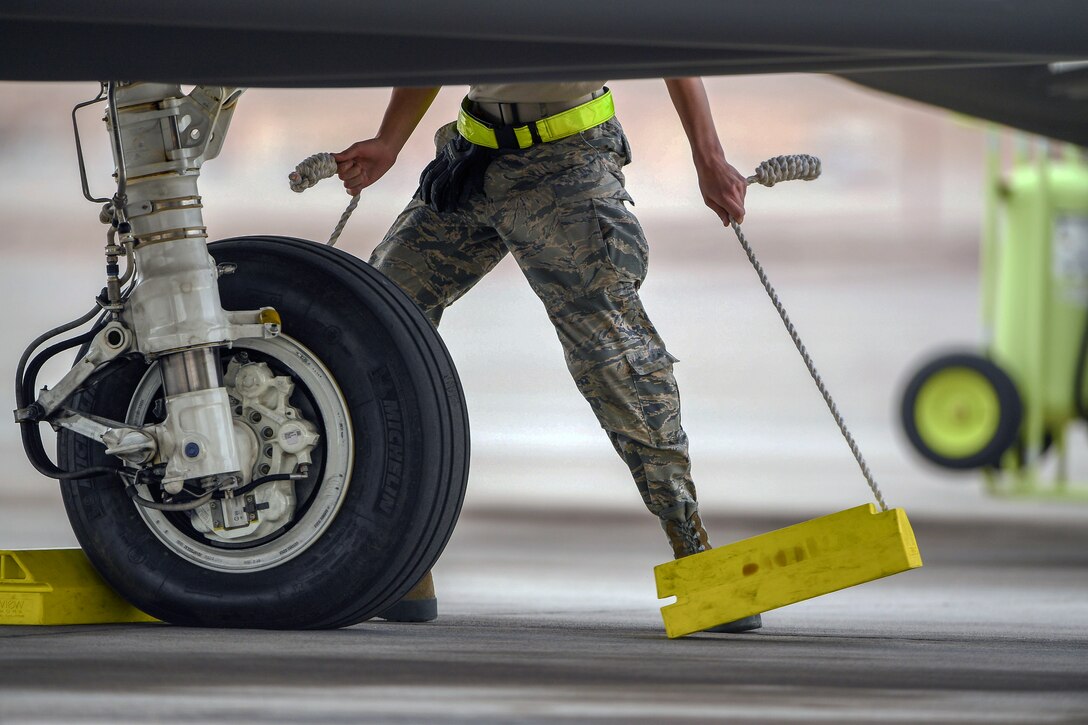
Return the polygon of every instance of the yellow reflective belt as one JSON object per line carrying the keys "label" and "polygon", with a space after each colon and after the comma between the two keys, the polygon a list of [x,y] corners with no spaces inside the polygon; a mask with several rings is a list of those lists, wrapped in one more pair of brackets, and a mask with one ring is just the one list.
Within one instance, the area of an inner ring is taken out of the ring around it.
{"label": "yellow reflective belt", "polygon": [[[534,144],[534,129],[541,142],[550,142],[571,136],[599,125],[611,119],[615,114],[614,103],[609,89],[603,95],[578,106],[523,126],[504,128],[511,129],[518,149],[526,149]],[[464,138],[474,144],[494,149],[500,148],[499,137],[496,133],[496,126],[475,117],[468,110],[469,102],[466,97],[458,114],[457,129]]]}

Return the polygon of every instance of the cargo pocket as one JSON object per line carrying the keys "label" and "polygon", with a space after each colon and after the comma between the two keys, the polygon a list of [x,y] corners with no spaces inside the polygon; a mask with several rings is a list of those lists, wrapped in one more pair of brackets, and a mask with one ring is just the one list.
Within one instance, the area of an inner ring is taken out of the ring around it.
{"label": "cargo pocket", "polygon": [[621,187],[616,193],[606,197],[598,197],[591,200],[606,259],[621,281],[631,283],[637,289],[646,277],[648,266],[648,246],[641,226],[634,215],[624,203],[631,203],[631,196]]}
{"label": "cargo pocket", "polygon": [[628,351],[625,356],[632,373],[631,381],[638,403],[648,443],[659,446],[675,443],[681,429],[680,418],[679,396],[672,368],[677,359],[662,346]]}

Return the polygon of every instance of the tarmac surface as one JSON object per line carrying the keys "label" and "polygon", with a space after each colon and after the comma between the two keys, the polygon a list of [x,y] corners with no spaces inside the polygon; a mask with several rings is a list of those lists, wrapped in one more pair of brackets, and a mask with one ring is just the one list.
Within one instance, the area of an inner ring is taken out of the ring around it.
{"label": "tarmac surface", "polygon": [[[113,625],[36,628],[0,627],[0,723],[183,722],[615,722],[630,723],[689,722],[1088,723],[1088,526],[1078,522],[914,520],[925,568],[767,613],[762,631],[738,635],[702,634],[671,641],[664,637],[650,568],[667,556],[655,523],[645,515],[475,508],[463,518],[436,572],[442,614],[436,623],[410,625],[372,621],[345,630],[321,632],[199,630],[161,625]],[[772,515],[711,519],[720,541],[742,538],[796,522]]]}

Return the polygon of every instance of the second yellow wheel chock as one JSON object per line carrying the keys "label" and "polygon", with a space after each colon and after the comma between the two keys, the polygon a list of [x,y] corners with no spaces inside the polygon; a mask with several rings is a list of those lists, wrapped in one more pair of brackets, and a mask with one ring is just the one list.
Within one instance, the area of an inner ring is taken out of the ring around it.
{"label": "second yellow wheel chock", "polygon": [[[880,491],[785,309],[736,221],[730,223],[841,431],[882,511],[868,504],[662,564],[654,569],[659,599],[675,595],[677,602],[661,608],[668,638],[676,638],[804,600],[922,566],[918,545],[904,510],[888,510]],[[747,181],[768,186],[787,180],[812,180],[820,175],[820,161],[811,155],[780,156],[763,162]]]}
{"label": "second yellow wheel chock", "polygon": [[871,503],[659,565],[655,570],[658,598],[676,596],[677,602],[661,608],[668,638],[680,637],[766,611],[922,566],[915,538],[904,511],[898,508],[878,513]]}

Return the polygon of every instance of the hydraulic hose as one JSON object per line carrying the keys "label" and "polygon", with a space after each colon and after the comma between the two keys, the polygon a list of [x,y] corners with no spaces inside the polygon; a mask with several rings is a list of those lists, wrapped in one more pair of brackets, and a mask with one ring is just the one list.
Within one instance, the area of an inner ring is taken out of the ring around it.
{"label": "hydraulic hose", "polygon": [[[282,473],[268,475],[254,479],[249,483],[233,490],[233,496],[243,495],[266,483],[285,480],[293,480],[294,476],[291,474]],[[220,491],[215,498],[224,498],[224,493]]]}
{"label": "hydraulic hose", "polygon": [[23,392],[23,382],[27,363],[34,351],[39,345],[52,338],[83,325],[100,313],[101,308],[96,304],[92,309],[79,318],[63,325],[54,328],[44,333],[34,340],[25,350],[20,359],[17,369],[15,394],[18,407],[22,408],[29,404],[29,400],[25,399]]}
{"label": "hydraulic hose", "polygon": [[215,493],[215,490],[210,491],[190,501],[175,503],[164,503],[145,498],[139,495],[135,487],[130,485],[126,487],[126,491],[132,500],[143,507],[166,512],[181,512],[193,510],[210,501]]}
{"label": "hydraulic hose", "polygon": [[[178,503],[163,503],[145,498],[139,495],[134,485],[126,486],[126,491],[133,500],[140,505],[149,508],[162,511],[173,512],[194,510],[213,499],[221,499],[225,498],[224,492],[214,489],[192,500]],[[273,481],[286,480],[292,480],[292,474],[273,474],[255,479],[244,486],[233,490],[234,496],[243,495],[259,486]]]}
{"label": "hydraulic hose", "polygon": [[[22,354],[17,370],[15,390],[17,407],[21,410],[31,405],[38,374],[44,363],[59,353],[90,341],[100,330],[97,325],[88,332],[53,345],[43,350],[30,360],[34,350],[45,341],[88,322],[102,310],[97,306],[76,320],[52,329],[35,339]],[[115,473],[116,469],[108,466],[95,466],[67,472],[52,463],[45,451],[38,426],[39,420],[32,418],[20,419],[21,438],[26,456],[36,471],[45,476],[59,480],[69,480],[91,478]]]}
{"label": "hydraulic hose", "polygon": [[33,467],[42,475],[59,480],[69,480],[91,478],[116,473],[117,469],[106,466],[100,466],[90,467],[73,471],[66,471],[58,467],[50,461],[45,451],[37,425],[37,421],[21,421],[21,436],[24,450]]}
{"label": "hydraulic hose", "polygon": [[31,360],[22,377],[22,400],[17,399],[17,404],[22,408],[30,405],[36,388],[37,376],[44,364],[61,352],[81,345],[91,341],[98,333],[101,327],[97,326],[86,333],[55,344],[43,350]]}

